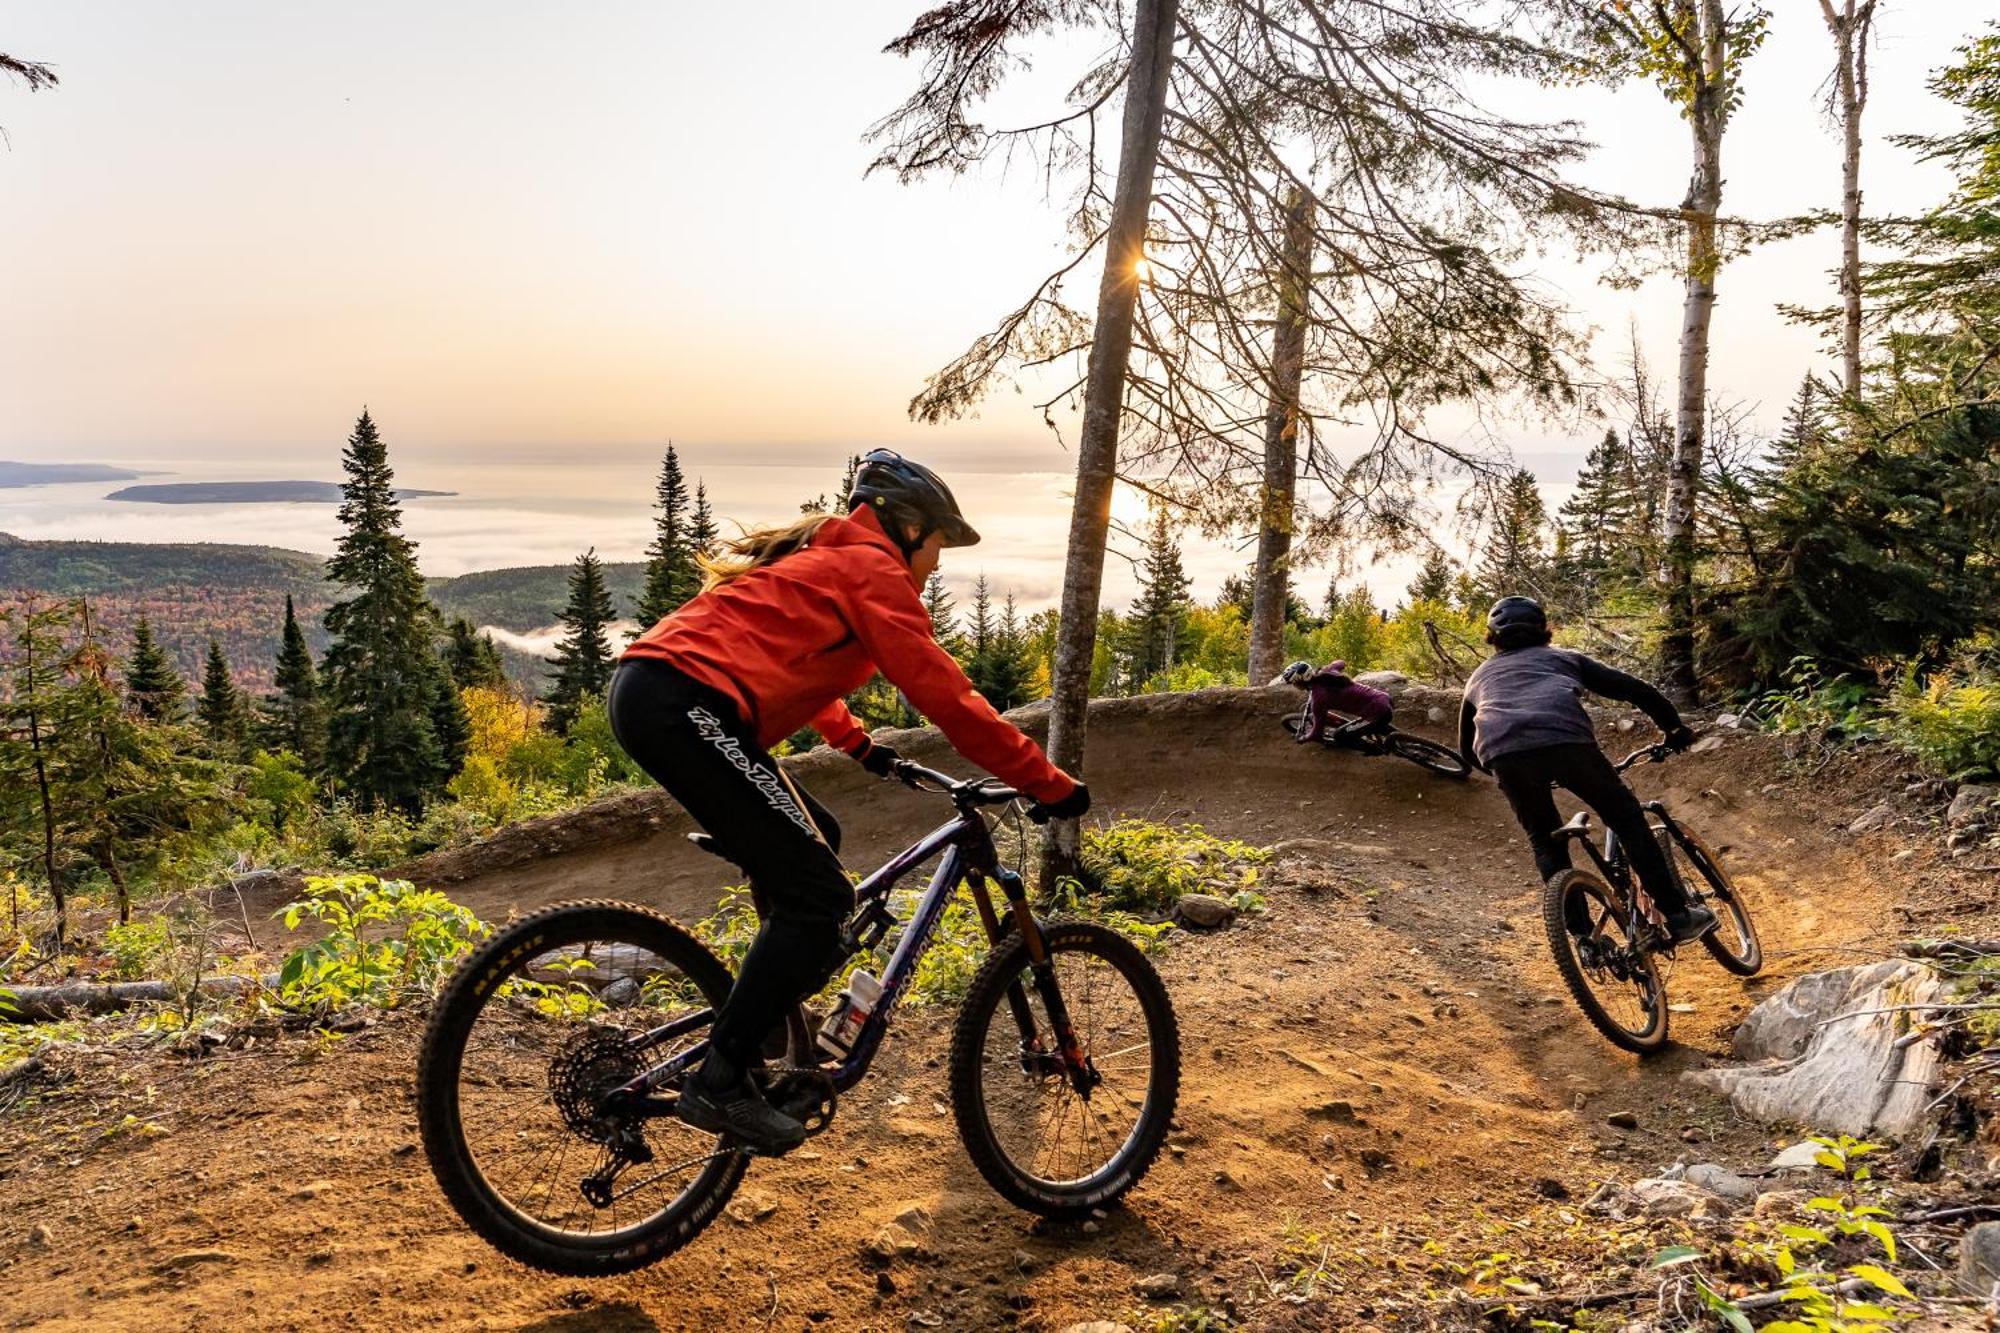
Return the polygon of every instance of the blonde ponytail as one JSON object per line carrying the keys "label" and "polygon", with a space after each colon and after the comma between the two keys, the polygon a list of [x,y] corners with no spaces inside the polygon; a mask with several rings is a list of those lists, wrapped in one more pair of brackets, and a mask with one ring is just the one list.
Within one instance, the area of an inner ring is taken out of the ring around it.
{"label": "blonde ponytail", "polygon": [[703,591],[707,591],[753,570],[795,553],[808,546],[821,527],[836,516],[825,514],[810,514],[788,524],[747,531],[725,543],[721,554],[715,556],[697,555],[696,561],[704,575]]}

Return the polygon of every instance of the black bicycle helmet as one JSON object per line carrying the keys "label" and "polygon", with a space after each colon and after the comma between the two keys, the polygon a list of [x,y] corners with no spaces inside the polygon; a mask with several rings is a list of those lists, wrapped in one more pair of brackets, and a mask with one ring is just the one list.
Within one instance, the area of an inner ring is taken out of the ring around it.
{"label": "black bicycle helmet", "polygon": [[1285,668],[1280,677],[1285,684],[1300,685],[1313,675],[1315,669],[1311,663],[1302,660],[1293,662]]}
{"label": "black bicycle helmet", "polygon": [[[945,546],[969,546],[980,542],[979,533],[964,519],[949,488],[934,472],[887,449],[876,449],[865,455],[856,471],[850,492],[851,507],[866,506],[875,512],[892,539],[909,554],[933,531],[943,533]],[[907,542],[902,525],[914,523],[920,530],[915,544]]]}
{"label": "black bicycle helmet", "polygon": [[1547,617],[1541,604],[1531,597],[1518,595],[1500,597],[1491,605],[1486,622],[1489,635],[1497,636],[1519,630],[1546,632],[1548,628]]}

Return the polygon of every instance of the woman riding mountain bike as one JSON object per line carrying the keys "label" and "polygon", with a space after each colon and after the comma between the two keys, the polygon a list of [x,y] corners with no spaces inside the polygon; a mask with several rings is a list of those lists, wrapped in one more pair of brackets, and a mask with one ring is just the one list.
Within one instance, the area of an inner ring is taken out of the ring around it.
{"label": "woman riding mountain bike", "polygon": [[619,744],[748,872],[762,923],[714,1025],[710,1053],[680,1094],[678,1116],[701,1130],[732,1135],[754,1151],[781,1152],[804,1140],[805,1125],[771,1105],[749,1075],[762,1064],[762,1042],[789,1009],[823,986],[844,957],[839,931],[855,900],[838,855],[840,828],[829,812],[777,766],[767,748],[806,724],[877,776],[888,776],[899,755],[869,738],[842,700],[879,671],[970,760],[1035,798],[1038,817],[1075,817],[1089,810],[1088,788],[1048,762],[1034,742],[1000,717],[936,640],[919,592],[945,548],[979,541],[941,478],[888,450],[875,450],[856,469],[848,516],[814,516],[737,538],[720,558],[703,560],[705,588],[627,647],[610,686],[608,712]]}
{"label": "woman riding mountain bike", "polygon": [[1662,912],[1675,943],[1695,940],[1718,925],[1713,911],[1691,902],[1653,835],[1641,805],[1598,746],[1580,697],[1587,691],[1641,708],[1662,730],[1671,749],[1684,750],[1694,737],[1672,704],[1650,684],[1575,651],[1555,648],[1544,608],[1531,597],[1509,595],[1494,602],[1488,614],[1486,639],[1498,652],[1474,670],[1463,693],[1458,744],[1467,761],[1494,775],[1526,835],[1544,883],[1571,867],[1569,840],[1556,836],[1563,823],[1550,791],[1561,785],[1593,809],[1624,846],[1645,891]]}

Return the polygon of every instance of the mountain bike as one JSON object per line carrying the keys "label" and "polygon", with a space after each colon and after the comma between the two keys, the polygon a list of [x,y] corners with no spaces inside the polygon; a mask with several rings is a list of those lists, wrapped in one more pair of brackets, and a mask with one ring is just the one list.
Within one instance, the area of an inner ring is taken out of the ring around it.
{"label": "mountain bike", "polygon": [[[1440,775],[1462,780],[1469,776],[1470,767],[1455,750],[1442,744],[1389,727],[1382,732],[1343,736],[1336,728],[1355,719],[1331,712],[1328,724],[1319,738],[1321,743],[1331,748],[1352,750],[1371,755],[1393,754]],[[1283,727],[1295,740],[1312,726],[1311,705],[1309,701],[1303,710],[1282,719]]]}
{"label": "mountain bike", "polygon": [[[1595,872],[1571,868],[1551,877],[1544,888],[1543,919],[1559,971],[1586,1018],[1613,1044],[1641,1055],[1659,1050],[1668,1039],[1669,1009],[1657,959],[1674,960],[1675,946],[1662,914],[1641,885],[1616,834],[1607,829],[1602,850],[1592,841],[1590,813],[1582,810],[1555,835],[1582,845],[1595,865]],[[1704,947],[1727,971],[1746,978],[1759,972],[1763,959],[1757,933],[1742,893],[1731,880],[1714,850],[1656,800],[1641,803],[1667,863],[1692,902],[1712,908],[1719,924],[1700,938]],[[1671,748],[1661,743],[1635,750],[1614,766],[1621,773],[1641,762],[1663,762]]]}
{"label": "mountain bike", "polygon": [[[631,904],[585,900],[538,911],[490,937],[460,966],[440,996],[424,1037],[417,1074],[422,1143],[442,1191],[466,1224],[502,1252],[540,1269],[582,1277],[632,1271],[689,1243],[716,1217],[746,1174],[748,1153],[737,1141],[691,1128],[676,1117],[678,1090],[707,1052],[707,1032],[732,983],[728,970],[702,942],[665,916]],[[818,1136],[833,1123],[840,1096],[865,1078],[946,909],[962,888],[975,906],[991,948],[959,1005],[949,1055],[950,1096],[959,1135],[979,1172],[1008,1201],[1049,1218],[1071,1218],[1110,1204],[1138,1184],[1161,1150],[1179,1090],[1178,1025],[1162,980],[1132,941],[1094,922],[1041,922],[1030,909],[1021,877],[1002,865],[983,810],[1015,802],[1021,794],[993,780],[966,781],[902,760],[893,774],[912,788],[949,797],[957,813],[856,886],[856,909],[843,928],[844,957],[871,951],[900,925],[871,1007],[828,1055],[796,1008],[766,1044],[765,1095]],[[940,852],[938,867],[905,922],[890,912],[889,891],[902,876]],[[997,911],[988,883],[999,885],[1007,914]]]}

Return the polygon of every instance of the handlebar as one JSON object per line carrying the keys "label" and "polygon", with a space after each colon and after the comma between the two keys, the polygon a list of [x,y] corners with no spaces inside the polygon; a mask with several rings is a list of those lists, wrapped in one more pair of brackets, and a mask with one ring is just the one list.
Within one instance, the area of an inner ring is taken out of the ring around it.
{"label": "handlebar", "polygon": [[1656,763],[1663,762],[1674,751],[1664,740],[1640,748],[1627,755],[1614,765],[1614,771],[1621,773],[1642,762]]}
{"label": "handlebar", "polygon": [[1022,798],[1022,793],[992,778],[961,780],[909,760],[898,760],[891,768],[891,775],[913,790],[947,795],[961,808],[1005,804]]}

